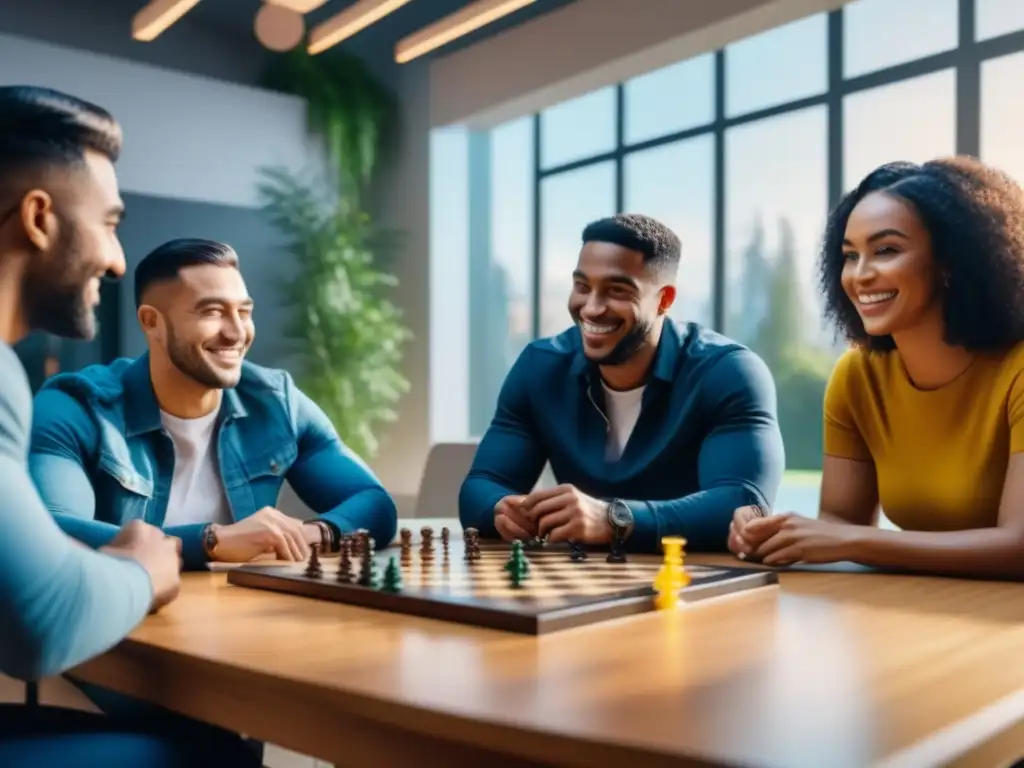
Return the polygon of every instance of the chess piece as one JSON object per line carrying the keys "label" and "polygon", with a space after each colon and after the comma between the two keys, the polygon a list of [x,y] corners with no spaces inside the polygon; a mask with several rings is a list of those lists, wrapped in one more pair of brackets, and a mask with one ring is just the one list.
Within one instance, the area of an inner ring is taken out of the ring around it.
{"label": "chess piece", "polygon": [[383,581],[380,589],[385,592],[396,593],[400,592],[402,588],[402,582],[401,573],[394,557],[391,557],[385,570],[383,577]]}
{"label": "chess piece", "polygon": [[528,539],[525,546],[530,550],[540,550],[547,544],[547,536],[544,537],[534,536]]}
{"label": "chess piece", "polygon": [[570,559],[575,562],[580,562],[588,560],[588,554],[581,543],[573,541],[569,541],[570,553]]}
{"label": "chess piece", "polygon": [[464,530],[465,550],[465,560],[468,562],[474,562],[479,560],[481,556],[479,541],[479,531],[475,528],[468,528]]}
{"label": "chess piece", "polygon": [[528,560],[525,555],[523,544],[520,540],[514,540],[512,544],[511,554],[509,559],[505,564],[504,569],[509,575],[512,586],[517,588],[521,586],[523,581],[528,577],[530,569],[530,565]]}
{"label": "chess piece", "polygon": [[340,541],[340,554],[336,581],[340,583],[352,583],[354,579],[351,556],[351,538],[346,536]]}
{"label": "chess piece", "polygon": [[408,528],[403,527],[400,532],[400,536],[401,548],[403,552],[407,550],[411,549],[412,537],[412,531]]}
{"label": "chess piece", "polygon": [[659,592],[655,599],[655,604],[658,609],[664,609],[673,607],[678,604],[680,591],[690,583],[690,576],[685,572],[682,551],[687,541],[680,537],[663,537],[662,542],[664,557],[664,561],[654,581],[653,587]]}
{"label": "chess piece", "polygon": [[305,572],[305,576],[308,578],[321,578],[323,574],[322,566],[319,560],[318,553],[319,546],[315,545],[311,545],[311,552]]}
{"label": "chess piece", "polygon": [[374,539],[367,537],[361,553],[361,568],[359,578],[357,582],[359,586],[375,588],[378,582],[378,578],[376,562],[374,558]]}
{"label": "chess piece", "polygon": [[441,533],[441,538],[443,549],[444,555],[447,559],[449,552],[450,535],[449,527],[443,527]]}
{"label": "chess piece", "polygon": [[421,558],[428,559],[433,556],[434,552],[433,541],[433,531],[430,527],[424,526],[421,530]]}

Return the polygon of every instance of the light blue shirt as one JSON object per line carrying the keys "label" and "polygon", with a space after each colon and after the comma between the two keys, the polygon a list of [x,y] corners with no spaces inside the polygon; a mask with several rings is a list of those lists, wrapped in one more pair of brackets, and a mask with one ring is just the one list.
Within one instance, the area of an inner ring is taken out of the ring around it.
{"label": "light blue shirt", "polygon": [[10,347],[0,342],[0,671],[20,680],[36,680],[61,673],[117,645],[147,614],[152,604],[152,586],[147,572],[136,562],[87,549],[63,533],[40,498],[28,471],[29,438],[32,418],[32,395],[22,363]]}

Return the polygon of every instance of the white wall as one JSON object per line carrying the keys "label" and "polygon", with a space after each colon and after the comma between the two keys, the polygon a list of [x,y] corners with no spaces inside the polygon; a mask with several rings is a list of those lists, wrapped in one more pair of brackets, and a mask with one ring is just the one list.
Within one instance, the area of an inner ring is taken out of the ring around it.
{"label": "white wall", "polygon": [[462,125],[433,129],[430,140],[430,259],[429,300],[430,354],[429,363],[430,413],[429,426],[431,443],[464,441],[469,432],[469,292],[470,288],[469,265],[468,133]]}
{"label": "white wall", "polygon": [[125,148],[118,170],[122,188],[129,192],[199,202],[250,207],[258,205],[256,189],[260,168],[273,165],[302,168],[309,158],[306,135],[305,102],[298,98],[20,37],[0,34],[0,83],[48,86],[94,102],[113,113],[125,129]]}

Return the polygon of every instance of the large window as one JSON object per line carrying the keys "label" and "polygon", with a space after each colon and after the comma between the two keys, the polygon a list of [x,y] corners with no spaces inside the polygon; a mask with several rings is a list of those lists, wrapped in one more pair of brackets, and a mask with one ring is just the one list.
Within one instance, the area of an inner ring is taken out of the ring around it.
{"label": "large window", "polygon": [[818,243],[825,219],[827,191],[827,113],[824,106],[816,106],[731,128],[726,132],[726,287],[725,333],[754,349],[766,362],[776,378],[780,423],[786,444],[787,466],[792,469],[816,469],[821,465],[821,414],[806,403],[821,400],[834,357],[823,327],[814,274]]}
{"label": "large window", "polygon": [[615,214],[615,170],[613,162],[605,162],[552,176],[541,181],[540,188],[541,273],[540,290],[540,336],[556,335],[571,324],[567,304],[572,286],[572,273],[576,266],[581,244],[581,233],[585,224],[595,219]]}
{"label": "large window", "polygon": [[[476,334],[505,351],[487,367],[492,373],[508,367],[528,338],[561,332],[570,322],[565,305],[585,223],[616,211],[647,212],[676,230],[684,245],[674,317],[707,325],[752,346],[769,364],[777,382],[788,469],[778,505],[810,515],[816,512],[821,460],[821,398],[831,367],[844,345],[824,323],[816,277],[818,250],[827,211],[870,170],[889,160],[921,161],[954,153],[976,154],[1024,180],[1024,113],[1016,93],[1024,72],[1024,3],[999,0],[852,0],[836,11],[812,15],[554,106],[524,120],[493,131],[489,194],[494,261],[508,270],[517,297],[464,317],[472,327],[497,312],[505,324]],[[493,411],[497,383],[480,391],[483,411]],[[478,436],[486,424],[474,418],[469,436]],[[470,378],[476,377],[477,358],[470,356]],[[456,236],[451,241],[456,262],[461,257]]]}
{"label": "large window", "polygon": [[980,157],[986,161],[997,165],[1015,177],[1019,182],[1024,183],[1024,106],[1020,98],[1021,83],[1024,79],[1024,51],[985,61],[981,66],[981,79]]}
{"label": "large window", "polygon": [[[857,92],[845,97],[843,101],[844,144],[843,149],[844,188],[851,189],[868,173],[881,164],[897,160],[918,162],[955,153],[956,141],[956,80],[954,69],[945,70]],[[900,114],[899,119],[880,120],[878,116]]]}
{"label": "large window", "polygon": [[662,221],[680,235],[682,242],[682,254],[677,283],[677,298],[670,314],[678,319],[696,321],[710,326],[713,322],[714,208],[715,190],[714,157],[714,135],[704,134],[694,138],[631,153],[625,156],[623,172],[625,209],[646,214]]}

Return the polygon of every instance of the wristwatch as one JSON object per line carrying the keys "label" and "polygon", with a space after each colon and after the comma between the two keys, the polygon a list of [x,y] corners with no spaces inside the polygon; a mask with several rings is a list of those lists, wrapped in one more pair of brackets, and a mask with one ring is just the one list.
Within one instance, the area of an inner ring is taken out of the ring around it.
{"label": "wristwatch", "polygon": [[608,521],[612,528],[614,537],[620,541],[624,541],[629,537],[633,530],[635,521],[633,513],[627,504],[622,499],[614,499],[609,503],[608,510]]}
{"label": "wristwatch", "polygon": [[208,559],[214,559],[216,548],[219,542],[215,526],[212,524],[207,524],[202,531],[202,543],[204,551]]}

